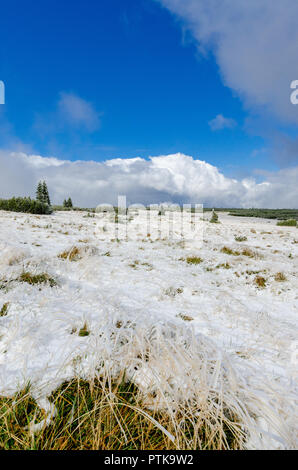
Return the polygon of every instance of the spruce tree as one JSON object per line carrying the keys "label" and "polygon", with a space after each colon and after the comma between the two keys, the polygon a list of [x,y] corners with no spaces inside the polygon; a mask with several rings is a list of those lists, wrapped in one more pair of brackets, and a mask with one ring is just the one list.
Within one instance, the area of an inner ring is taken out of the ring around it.
{"label": "spruce tree", "polygon": [[67,202],[69,208],[72,208],[73,206],[72,200],[69,196],[69,198]]}
{"label": "spruce tree", "polygon": [[41,201],[49,205],[50,206],[51,204],[48,190],[47,185],[45,181],[43,181],[42,186],[42,195],[43,201]]}
{"label": "spruce tree", "polygon": [[41,180],[38,184],[36,192],[36,200],[40,202],[43,202],[43,188]]}

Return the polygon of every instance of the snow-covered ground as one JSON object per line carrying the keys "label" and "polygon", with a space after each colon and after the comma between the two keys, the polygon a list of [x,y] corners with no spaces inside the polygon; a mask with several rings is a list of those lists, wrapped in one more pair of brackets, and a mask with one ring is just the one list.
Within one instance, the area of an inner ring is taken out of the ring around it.
{"label": "snow-covered ground", "polygon": [[[65,379],[72,377],[80,361],[80,368],[87,375],[98,369],[100,360],[111,347],[104,332],[116,334],[121,325],[155,325],[160,322],[183,332],[190,331],[208,341],[225,354],[242,381],[242,387],[259,398],[258,408],[271,409],[276,414],[274,431],[261,420],[257,421],[264,443],[252,442],[250,447],[297,447],[297,384],[298,352],[297,318],[298,308],[298,230],[294,227],[277,227],[276,221],[228,216],[225,212],[219,214],[220,224],[203,223],[203,240],[198,237],[184,242],[168,239],[154,240],[151,234],[143,232],[146,211],[141,211],[131,218],[130,222],[135,239],[130,241],[116,240],[115,225],[121,226],[121,215],[116,225],[110,213],[97,213],[93,218],[82,212],[58,212],[50,216],[38,216],[0,211],[0,307],[9,302],[7,315],[0,317],[0,395],[10,395],[29,381],[38,394],[45,396]],[[24,270],[35,274],[46,273],[56,280],[58,286],[42,285],[31,285],[16,280]],[[75,261],[66,260],[57,256],[75,246],[79,248],[79,259]],[[266,286],[260,289],[255,282],[256,275],[266,279]],[[187,263],[187,257],[200,257],[203,261],[195,265]],[[240,253],[237,257],[220,251],[224,246]],[[77,332],[86,324],[90,336],[79,336]],[[241,255],[244,248],[251,250],[252,256]],[[235,241],[236,236],[248,237],[246,241]],[[277,273],[284,273],[286,280],[278,280]],[[110,353],[109,360],[117,359]]]}

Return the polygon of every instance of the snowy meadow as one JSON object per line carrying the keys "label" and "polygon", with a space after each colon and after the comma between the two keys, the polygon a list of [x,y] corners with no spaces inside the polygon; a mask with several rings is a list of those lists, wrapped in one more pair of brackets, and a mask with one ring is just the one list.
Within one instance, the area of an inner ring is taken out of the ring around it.
{"label": "snowy meadow", "polygon": [[[186,238],[158,236],[158,228],[167,214],[155,212],[148,232],[146,211],[136,209],[127,221],[133,238],[126,240],[120,237],[124,216],[106,212],[95,213],[63,211],[44,216],[0,211],[0,396],[9,398],[27,387],[41,412],[42,417],[34,416],[29,424],[33,436],[43,428],[50,427],[57,410],[48,397],[64,383],[76,377],[82,380],[104,380],[109,383],[119,380],[133,384],[138,392],[137,407],[151,424],[159,429],[173,448],[212,448],[212,440],[216,434],[216,448],[231,448],[231,436],[235,448],[262,449],[289,449],[297,447],[297,390],[298,339],[297,332],[298,293],[298,232],[296,227],[277,227],[276,221],[232,216],[223,212],[219,214],[219,223],[209,223],[210,213],[200,217],[198,235]],[[165,413],[170,417],[171,427],[161,423],[158,413]],[[207,429],[207,445],[201,433],[195,433],[196,426]],[[193,432],[190,437],[186,429],[190,421]],[[0,406],[0,421],[7,411]]]}

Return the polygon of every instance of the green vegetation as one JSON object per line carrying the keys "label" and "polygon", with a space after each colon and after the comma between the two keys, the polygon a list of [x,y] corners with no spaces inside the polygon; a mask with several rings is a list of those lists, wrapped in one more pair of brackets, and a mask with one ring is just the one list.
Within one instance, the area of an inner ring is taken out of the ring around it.
{"label": "green vegetation", "polygon": [[234,251],[231,249],[225,246],[224,246],[220,251],[225,254],[236,256],[240,256],[240,252],[236,251]]}
{"label": "green vegetation", "polygon": [[[226,407],[221,408],[216,416],[200,413],[200,406],[192,403],[179,407],[173,412],[149,410],[143,402],[143,396],[136,386],[122,375],[117,379],[95,379],[91,381],[76,379],[64,383],[48,397],[56,413],[49,418],[48,426],[44,420],[46,416],[44,411],[39,408],[30,394],[30,387],[26,388],[12,398],[0,397],[0,449],[5,450],[147,450],[157,451],[159,450],[238,449],[242,447],[243,435],[237,417]],[[39,429],[32,431],[33,424],[39,424]]]}
{"label": "green vegetation", "polygon": [[196,265],[202,263],[203,259],[199,257],[193,256],[191,257],[187,257],[186,260],[187,264],[192,264]]}
{"label": "green vegetation", "polygon": [[297,220],[293,219],[289,219],[287,220],[281,221],[276,224],[279,226],[297,226]]}
{"label": "green vegetation", "polygon": [[258,256],[257,254],[248,248],[244,248],[241,252],[232,250],[232,249],[225,246],[220,250],[220,251],[225,254],[236,256],[240,256],[241,255],[246,256],[252,258]]}
{"label": "green vegetation", "polygon": [[219,223],[218,216],[218,214],[213,210],[212,212],[212,216],[210,220],[210,223]]}
{"label": "green vegetation", "polygon": [[31,285],[42,284],[49,284],[50,286],[51,287],[55,287],[58,283],[46,273],[38,274],[35,275],[29,272],[23,272],[18,279],[21,282],[25,282]]}
{"label": "green vegetation", "polygon": [[81,337],[89,336],[90,332],[88,329],[86,322],[84,325],[79,331],[78,335]]}
{"label": "green vegetation", "polygon": [[38,184],[36,191],[36,200],[44,204],[46,204],[51,207],[51,203],[48,190],[47,185],[45,181],[41,182],[41,180]]}
{"label": "green vegetation", "polygon": [[243,242],[247,241],[247,237],[245,236],[235,236],[235,241],[239,242]]}
{"label": "green vegetation", "polygon": [[69,197],[66,201],[66,198],[63,202],[63,206],[64,208],[68,208],[72,209],[73,207],[72,199]]}
{"label": "green vegetation", "polygon": [[14,197],[10,199],[0,199],[0,210],[3,210],[15,212],[19,212],[37,214],[52,214],[52,207],[47,204],[37,200],[34,200],[29,197]]}
{"label": "green vegetation", "polygon": [[256,209],[251,208],[251,209],[229,209],[229,215],[235,216],[264,218],[271,219],[277,219],[282,220],[293,219],[298,220],[298,209]]}

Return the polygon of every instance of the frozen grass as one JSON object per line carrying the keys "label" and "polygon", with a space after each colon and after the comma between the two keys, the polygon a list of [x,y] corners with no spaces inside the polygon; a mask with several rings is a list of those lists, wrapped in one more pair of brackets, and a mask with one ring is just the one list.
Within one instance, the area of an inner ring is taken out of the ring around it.
{"label": "frozen grass", "polygon": [[71,249],[63,251],[63,252],[58,255],[58,258],[65,260],[72,261],[78,261],[80,258],[80,249],[77,247],[72,247]]}

